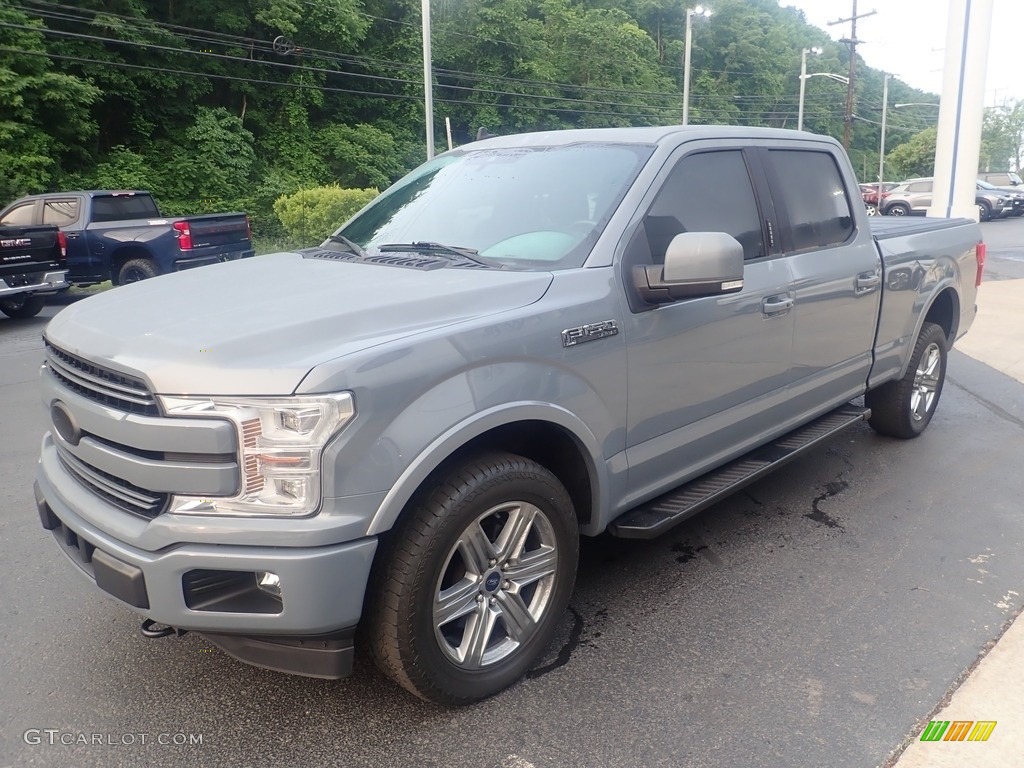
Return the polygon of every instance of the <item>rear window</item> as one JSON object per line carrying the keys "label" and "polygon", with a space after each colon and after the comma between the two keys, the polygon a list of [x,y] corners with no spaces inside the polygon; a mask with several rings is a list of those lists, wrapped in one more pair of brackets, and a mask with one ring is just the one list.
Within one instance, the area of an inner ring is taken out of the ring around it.
{"label": "rear window", "polygon": [[152,218],[159,218],[159,212],[152,197],[148,195],[119,195],[113,196],[94,197],[92,220],[96,222],[104,222]]}
{"label": "rear window", "polygon": [[77,220],[78,216],[79,203],[78,199],[73,199],[53,200],[48,200],[44,201],[43,210],[43,224],[51,224],[59,226],[65,226],[71,224]]}
{"label": "rear window", "polygon": [[805,150],[769,150],[769,159],[779,183],[778,188],[772,192],[781,197],[791,226],[792,247],[794,251],[833,246],[844,242],[854,233],[853,219],[841,173],[832,155],[826,152]]}

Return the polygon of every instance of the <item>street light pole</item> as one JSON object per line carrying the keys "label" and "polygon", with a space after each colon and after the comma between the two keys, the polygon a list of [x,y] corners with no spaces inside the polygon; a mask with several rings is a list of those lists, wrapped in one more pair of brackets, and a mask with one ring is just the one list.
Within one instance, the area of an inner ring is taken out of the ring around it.
{"label": "street light pole", "polygon": [[434,140],[432,78],[431,35],[430,14],[430,0],[421,0],[423,62],[424,76],[424,96],[427,160],[433,159],[435,153]]}
{"label": "street light pole", "polygon": [[884,176],[884,162],[886,139],[886,128],[889,74],[885,72],[883,82],[883,103],[881,117],[881,133],[879,162],[878,183],[878,194],[876,204],[876,208],[879,214],[881,214],[882,208],[882,199]]}
{"label": "street light pole", "polygon": [[711,16],[711,10],[699,5],[692,9],[686,9],[685,22],[684,78],[683,93],[683,102],[682,125],[688,125],[689,107],[689,99],[691,72],[692,17],[696,15],[706,17]]}
{"label": "street light pole", "polygon": [[803,49],[801,53],[801,67],[799,89],[798,123],[797,130],[803,130],[803,123],[806,81],[809,77],[806,70],[807,66],[807,54],[810,53],[818,54],[822,52],[821,48],[816,47],[809,49]]}

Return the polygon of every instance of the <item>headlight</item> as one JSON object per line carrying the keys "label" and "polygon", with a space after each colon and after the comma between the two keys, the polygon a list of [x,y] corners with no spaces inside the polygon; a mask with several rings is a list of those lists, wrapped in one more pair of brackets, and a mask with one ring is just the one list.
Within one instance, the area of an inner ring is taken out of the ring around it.
{"label": "headlight", "polygon": [[220,417],[230,420],[237,430],[242,478],[240,492],[232,497],[214,497],[172,496],[169,511],[173,513],[278,516],[312,514],[320,503],[320,459],[324,447],[354,415],[354,401],[349,393],[335,395],[270,398],[208,398],[160,397],[165,414],[177,417]]}

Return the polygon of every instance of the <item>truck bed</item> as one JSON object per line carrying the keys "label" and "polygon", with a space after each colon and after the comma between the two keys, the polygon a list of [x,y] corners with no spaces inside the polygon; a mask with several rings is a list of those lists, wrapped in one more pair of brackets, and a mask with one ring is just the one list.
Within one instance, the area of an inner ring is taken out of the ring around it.
{"label": "truck bed", "polygon": [[973,223],[970,219],[960,218],[924,218],[894,217],[888,216],[886,217],[868,217],[869,227],[875,239],[880,241],[902,236],[907,236],[937,231],[959,227],[969,223]]}

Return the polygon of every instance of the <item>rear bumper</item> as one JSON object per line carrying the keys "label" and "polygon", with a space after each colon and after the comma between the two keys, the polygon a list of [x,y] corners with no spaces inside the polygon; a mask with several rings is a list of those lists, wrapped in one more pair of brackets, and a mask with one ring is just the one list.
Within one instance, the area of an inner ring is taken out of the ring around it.
{"label": "rear bumper", "polygon": [[71,286],[67,281],[67,270],[55,270],[33,274],[28,274],[16,277],[9,275],[4,278],[0,278],[0,297],[29,292],[34,293],[52,293]]}
{"label": "rear bumper", "polygon": [[174,261],[174,270],[179,271],[207,265],[253,257],[256,252],[251,248],[242,248],[241,250],[211,253],[193,252]]}

